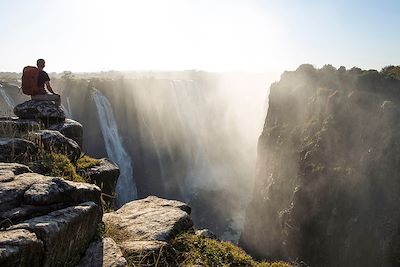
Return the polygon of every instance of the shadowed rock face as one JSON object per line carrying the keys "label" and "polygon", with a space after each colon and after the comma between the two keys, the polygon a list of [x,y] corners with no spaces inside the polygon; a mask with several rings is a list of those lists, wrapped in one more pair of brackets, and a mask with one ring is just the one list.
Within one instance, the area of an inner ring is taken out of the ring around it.
{"label": "shadowed rock face", "polygon": [[20,138],[0,138],[0,162],[8,162],[12,161],[21,162],[26,162],[29,158],[29,156],[34,154],[37,152],[37,148],[35,144],[28,140]]}
{"label": "shadowed rock face", "polygon": [[51,125],[48,130],[53,130],[58,131],[66,137],[71,139],[75,141],[80,147],[82,147],[83,135],[83,126],[78,122],[71,119],[66,119],[65,121],[60,123]]}
{"label": "shadowed rock face", "polygon": [[78,159],[81,153],[81,150],[78,144],[73,140],[64,136],[64,135],[57,131],[47,130],[41,130],[39,131],[30,133],[27,139],[28,139],[36,143],[38,147],[43,147],[46,151],[58,153],[67,155],[70,160],[74,162]]}
{"label": "shadowed rock face", "polygon": [[29,120],[19,119],[15,117],[2,117],[4,118],[0,118],[0,137],[4,137],[8,138],[13,137],[22,137],[31,132],[35,131],[40,130],[40,123],[37,121],[33,120]]}
{"label": "shadowed rock face", "polygon": [[86,169],[78,171],[81,176],[86,177],[93,183],[97,185],[102,191],[106,195],[103,195],[103,199],[109,206],[114,206],[115,194],[115,189],[118,178],[120,174],[120,171],[117,165],[108,159],[104,158],[99,160],[99,165]]}
{"label": "shadowed rock face", "polygon": [[400,92],[400,80],[388,77],[383,73],[354,69],[347,71],[343,68],[337,70],[330,66],[317,70],[308,65],[302,65],[297,71],[284,73],[279,82],[272,85],[269,100],[269,109],[262,134],[259,139],[255,189],[252,201],[247,210],[245,227],[242,233],[240,243],[243,247],[257,257],[302,260],[313,266],[398,266],[400,259],[400,212],[397,206],[400,199]]}

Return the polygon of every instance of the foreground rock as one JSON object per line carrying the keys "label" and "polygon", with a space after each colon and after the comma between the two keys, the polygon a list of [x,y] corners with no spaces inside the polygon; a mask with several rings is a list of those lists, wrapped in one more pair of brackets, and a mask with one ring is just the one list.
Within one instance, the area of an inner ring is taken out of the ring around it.
{"label": "foreground rock", "polygon": [[65,121],[60,123],[51,125],[48,129],[58,131],[66,137],[71,139],[75,141],[80,147],[82,147],[83,135],[83,126],[78,122],[71,119],[66,119]]}
{"label": "foreground rock", "polygon": [[[87,202],[79,205],[55,211],[44,216],[36,217],[19,224],[12,226],[10,230],[20,229],[24,229],[36,234],[39,239],[43,242],[44,246],[43,261],[41,266],[64,266],[79,262],[80,254],[84,252],[95,234],[98,224],[101,220],[101,210],[99,206],[92,202]],[[40,253],[36,256],[40,259]]]}
{"label": "foreground rock", "polygon": [[36,234],[26,230],[19,229],[15,230],[5,231],[0,231],[0,266],[6,267],[17,266],[33,266],[31,267],[41,266],[44,250],[43,242],[37,238]]}
{"label": "foreground rock", "polygon": [[0,221],[5,221],[14,224],[41,214],[46,214],[56,210],[88,201],[92,201],[101,206],[100,189],[94,185],[83,183],[79,183],[68,181],[55,177],[49,177],[34,173],[28,173],[29,169],[23,165],[9,164],[4,163],[0,165],[0,170],[3,174],[0,180]]}
{"label": "foreground rock", "polygon": [[151,196],[144,199],[130,202],[126,204],[117,211],[105,214],[103,219],[110,232],[118,233],[116,241],[121,248],[125,256],[139,259],[145,255],[145,262],[151,262],[154,258],[161,257],[165,254],[170,247],[168,242],[178,234],[192,228],[193,223],[189,215],[191,211],[190,207],[184,203],[177,201],[163,199]]}
{"label": "foreground rock", "polygon": [[14,114],[21,119],[38,119],[42,122],[47,126],[64,121],[66,117],[64,111],[60,106],[56,106],[53,101],[38,101],[30,100],[17,105],[14,108]]}
{"label": "foreground rock", "polygon": [[79,263],[78,267],[122,267],[127,265],[126,259],[122,255],[122,253],[120,249],[113,239],[109,238],[105,238],[100,241],[93,242],[87,250],[84,256]]}

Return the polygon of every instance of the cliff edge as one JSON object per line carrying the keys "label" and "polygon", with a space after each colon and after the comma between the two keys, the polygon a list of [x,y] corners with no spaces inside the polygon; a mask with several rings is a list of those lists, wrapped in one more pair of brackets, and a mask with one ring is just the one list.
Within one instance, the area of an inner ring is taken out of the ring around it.
{"label": "cliff edge", "polygon": [[366,71],[356,68],[347,70],[343,67],[336,69],[329,65],[317,70],[312,65],[302,65],[295,71],[285,72],[279,81],[271,86],[268,114],[258,144],[258,155],[255,187],[252,201],[247,209],[246,222],[239,244],[257,258],[296,260],[314,266],[398,266],[400,262],[400,212],[398,206],[400,195],[400,86],[398,67],[387,67],[380,72],[373,70]]}

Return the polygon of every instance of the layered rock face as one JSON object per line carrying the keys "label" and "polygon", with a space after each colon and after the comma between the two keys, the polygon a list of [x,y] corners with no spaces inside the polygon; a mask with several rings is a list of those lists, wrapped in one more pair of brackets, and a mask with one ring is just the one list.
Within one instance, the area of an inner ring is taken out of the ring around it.
{"label": "layered rock face", "polygon": [[[72,120],[65,120],[64,111],[49,101],[28,101],[16,106],[13,112],[21,118],[0,118],[0,266],[72,266],[78,263],[80,258],[94,238],[102,218],[101,193],[100,188],[93,184],[72,182],[58,177],[45,176],[34,172],[26,166],[15,162],[25,163],[35,166],[34,161],[40,161],[41,154],[58,153],[66,155],[74,163],[81,155],[82,125]],[[96,168],[87,170],[90,175],[101,177],[103,183],[108,183],[107,192],[111,195],[115,190],[115,183],[119,174],[118,167],[104,158]],[[116,244],[106,239],[104,252],[111,257],[108,253],[115,251]],[[110,266],[125,266],[126,261],[122,258],[115,262],[119,264]],[[93,183],[96,177],[92,178]],[[88,264],[84,266],[94,266]]]}
{"label": "layered rock face", "polygon": [[278,83],[272,84],[269,100],[269,108],[263,131],[259,139],[255,188],[252,201],[247,209],[246,222],[239,243],[252,254],[261,258],[279,258],[303,261],[312,266],[398,266],[400,262],[400,211],[397,207],[400,199],[400,107],[400,81],[381,72],[356,69],[346,70],[342,67],[337,70],[330,66],[317,70],[309,65],[303,65],[293,72],[285,72]]}
{"label": "layered rock face", "polygon": [[84,252],[94,235],[102,215],[100,196],[100,190],[96,185],[66,181],[60,178],[43,176],[32,172],[24,165],[12,163],[0,163],[0,252],[0,266],[63,266],[75,263],[79,260],[79,255]]}

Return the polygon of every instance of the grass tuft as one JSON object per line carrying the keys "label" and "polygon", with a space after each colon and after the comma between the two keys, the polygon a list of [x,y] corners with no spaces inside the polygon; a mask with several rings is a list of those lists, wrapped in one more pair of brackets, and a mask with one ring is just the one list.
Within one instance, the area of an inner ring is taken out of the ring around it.
{"label": "grass tuft", "polygon": [[220,241],[195,235],[191,233],[185,233],[172,240],[172,244],[178,256],[178,262],[180,262],[181,266],[200,265],[209,266],[243,266],[266,267],[289,267],[290,264],[282,262],[276,262],[272,263],[266,262],[258,262],[254,260],[242,249],[232,244],[232,243]]}

